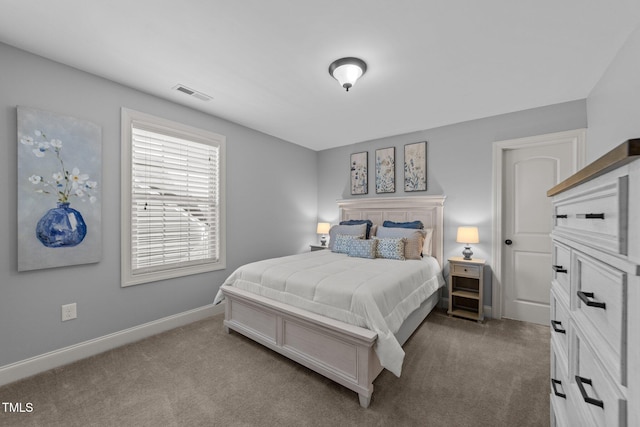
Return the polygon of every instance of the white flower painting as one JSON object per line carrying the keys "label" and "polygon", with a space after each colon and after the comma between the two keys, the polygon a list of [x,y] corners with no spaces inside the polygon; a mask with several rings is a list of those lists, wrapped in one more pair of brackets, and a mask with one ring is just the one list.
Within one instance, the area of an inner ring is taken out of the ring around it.
{"label": "white flower painting", "polygon": [[32,108],[18,107],[18,247],[18,270],[22,271],[96,262],[102,258],[102,235],[100,189],[101,175],[101,127],[91,122]]}
{"label": "white flower painting", "polygon": [[426,152],[427,142],[417,142],[419,143],[407,144],[404,148],[404,182],[405,192],[422,191],[427,190],[427,150]]}
{"label": "white flower painting", "polygon": [[375,155],[376,193],[391,193],[395,192],[395,147],[390,147],[376,150]]}
{"label": "white flower painting", "polygon": [[353,195],[368,194],[368,152],[362,152],[360,153],[351,154],[351,162],[350,166],[351,176],[351,194]]}

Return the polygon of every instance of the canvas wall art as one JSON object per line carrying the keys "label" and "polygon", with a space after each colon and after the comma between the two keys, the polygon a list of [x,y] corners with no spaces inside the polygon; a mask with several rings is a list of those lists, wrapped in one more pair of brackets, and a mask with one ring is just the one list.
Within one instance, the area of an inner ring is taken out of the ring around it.
{"label": "canvas wall art", "polygon": [[391,193],[395,192],[395,147],[385,148],[376,150],[375,153],[376,193]]}
{"label": "canvas wall art", "polygon": [[88,121],[47,111],[25,107],[17,107],[18,178],[18,270],[22,271],[98,262],[102,255],[101,196],[102,169],[101,148],[102,142],[101,127]]}
{"label": "canvas wall art", "polygon": [[368,152],[362,152],[360,153],[355,153],[351,155],[350,167],[351,175],[351,194],[353,195],[368,194]]}
{"label": "canvas wall art", "polygon": [[404,150],[404,172],[405,192],[422,191],[427,190],[427,143],[426,142],[421,142],[405,145]]}

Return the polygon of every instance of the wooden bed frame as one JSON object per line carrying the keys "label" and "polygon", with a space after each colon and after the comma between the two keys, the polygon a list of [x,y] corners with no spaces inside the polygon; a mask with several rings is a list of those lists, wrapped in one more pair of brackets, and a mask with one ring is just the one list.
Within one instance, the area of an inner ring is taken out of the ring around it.
{"label": "wooden bed frame", "polygon": [[[373,348],[378,336],[375,332],[316,314],[236,288],[225,286],[222,290],[226,300],[224,327],[227,333],[234,330],[279,353],[358,393],[361,407],[368,408],[373,391],[373,382],[383,369]],[[401,222],[419,220],[428,228],[433,229],[432,254],[443,267],[443,214],[444,196],[416,196],[354,199],[338,201],[340,221],[354,219],[370,219],[374,224],[381,225],[386,220]],[[406,320],[396,337],[402,346],[438,302],[440,292],[436,291],[429,299]]]}

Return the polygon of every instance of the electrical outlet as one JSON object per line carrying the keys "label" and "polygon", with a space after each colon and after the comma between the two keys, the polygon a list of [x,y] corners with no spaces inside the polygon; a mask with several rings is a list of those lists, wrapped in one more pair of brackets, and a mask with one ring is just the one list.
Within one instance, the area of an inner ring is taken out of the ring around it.
{"label": "electrical outlet", "polygon": [[77,318],[77,307],[76,303],[74,303],[70,304],[62,305],[62,321],[66,321],[71,320]]}

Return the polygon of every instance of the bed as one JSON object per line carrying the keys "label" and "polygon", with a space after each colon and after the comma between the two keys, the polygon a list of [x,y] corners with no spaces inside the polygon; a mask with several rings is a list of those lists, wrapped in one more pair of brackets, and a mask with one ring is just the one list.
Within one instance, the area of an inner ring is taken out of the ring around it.
{"label": "bed", "polygon": [[[399,377],[404,355],[401,347],[438,303],[441,286],[445,283],[442,277],[443,253],[443,214],[444,196],[414,196],[338,200],[339,221],[370,219],[376,227],[385,221],[404,222],[421,221],[431,234],[430,255],[417,260],[365,259],[327,250],[317,251],[248,264],[235,271],[220,288],[215,303],[226,300],[224,327],[226,331],[234,330],[356,392],[362,407],[368,408],[373,391],[373,381],[385,367]],[[390,291],[390,282],[397,279],[399,283]]]}

